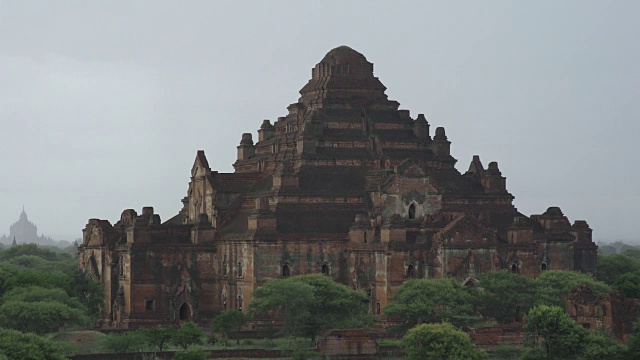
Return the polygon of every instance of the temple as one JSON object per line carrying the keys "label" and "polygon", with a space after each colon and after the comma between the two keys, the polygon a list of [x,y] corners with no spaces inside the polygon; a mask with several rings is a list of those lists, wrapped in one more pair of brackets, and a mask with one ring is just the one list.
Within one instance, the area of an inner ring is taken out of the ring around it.
{"label": "temple", "polygon": [[55,245],[58,243],[51,238],[43,235],[38,235],[37,226],[29,220],[27,215],[23,206],[23,208],[18,220],[10,226],[9,232],[9,236],[3,235],[0,239],[0,244],[9,244],[13,245],[22,244],[33,243],[41,245]]}
{"label": "temple", "polygon": [[414,117],[385,95],[385,87],[373,72],[373,65],[363,55],[344,45],[329,51],[312,70],[309,82],[300,90],[299,102],[289,105],[287,114],[274,122],[263,120],[255,140],[251,133],[242,134],[233,173],[220,173],[212,169],[204,151],[197,151],[181,212],[163,222],[151,207],[125,210],[115,225],[106,220],[90,219],[84,230],[83,243],[79,247],[79,265],[105,284],[105,308],[101,326],[121,328],[164,324],[186,320],[205,322],[220,311],[246,308],[254,290],[269,280],[309,273],[322,273],[368,295],[370,312],[379,314],[397,288],[410,278],[453,278],[468,286],[477,285],[476,274],[504,269],[531,277],[549,269],[567,269],[595,273],[597,248],[592,239],[592,231],[585,221],[570,222],[558,207],[550,207],[540,215],[525,216],[516,210],[497,161],[484,165],[478,156],[473,156],[467,171],[462,173],[455,167],[457,160],[450,155],[450,142],[442,126],[434,131],[423,113]]}

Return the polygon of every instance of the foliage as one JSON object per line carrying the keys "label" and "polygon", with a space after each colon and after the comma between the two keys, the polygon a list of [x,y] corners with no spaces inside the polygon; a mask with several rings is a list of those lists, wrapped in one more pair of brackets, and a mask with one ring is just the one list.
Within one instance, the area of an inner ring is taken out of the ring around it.
{"label": "foliage", "polygon": [[0,328],[0,359],[17,360],[64,360],[65,358],[62,354],[61,348],[55,343],[51,341],[33,334],[24,334],[18,331]]}
{"label": "foliage", "polygon": [[326,275],[318,274],[311,274],[293,277],[284,281],[298,282],[309,285],[313,288],[313,301],[308,311],[310,315],[304,325],[304,334],[314,340],[318,333],[322,332],[329,329],[352,328],[361,328],[371,324],[374,318],[368,313],[367,298],[363,292],[353,291],[346,286],[336,282]]}
{"label": "foliage", "polygon": [[204,337],[204,333],[202,329],[198,327],[195,323],[191,322],[185,322],[178,330],[174,332],[171,342],[177,346],[179,346],[186,350],[190,345],[202,345]]}
{"label": "foliage", "polygon": [[640,260],[633,257],[622,254],[614,254],[610,255],[598,255],[598,272],[597,274],[598,280],[602,281],[608,284],[613,284],[618,277],[626,273],[640,270]]}
{"label": "foliage", "polygon": [[518,359],[520,352],[520,348],[510,345],[496,345],[491,352],[492,356],[492,359],[501,360],[507,360]]}
{"label": "foliage", "polygon": [[634,332],[629,338],[627,342],[626,359],[640,359],[640,323],[636,323],[634,327]]}
{"label": "foliage", "polygon": [[531,342],[532,347],[539,347],[543,349],[545,358],[552,359],[569,359],[575,354],[580,353],[582,344],[587,335],[586,329],[580,327],[574,323],[562,308],[555,306],[539,305],[530,310],[526,318],[525,330],[529,333],[534,336]]}
{"label": "foliage", "polygon": [[473,312],[471,304],[471,296],[467,290],[453,280],[447,279],[438,280],[426,279],[415,279],[403,283],[392,298],[393,302],[384,308],[383,312],[391,317],[401,319],[405,322],[401,329],[408,329],[422,322],[430,323],[446,321],[458,326],[465,325],[471,321]]}
{"label": "foliage", "polygon": [[495,319],[498,323],[505,324],[520,320],[522,316],[532,307],[535,301],[536,293],[535,284],[533,279],[529,277],[516,274],[505,270],[501,271],[483,274],[478,277],[480,283],[481,289],[476,289],[473,299],[474,304],[479,312],[488,317]]}
{"label": "foliage", "polygon": [[536,305],[541,305],[558,306],[563,307],[564,305],[561,295],[570,293],[572,290],[581,285],[588,285],[598,297],[611,290],[609,286],[601,282],[594,279],[591,275],[573,271],[550,270],[542,272],[535,281],[536,285],[537,295]]}
{"label": "foliage", "polygon": [[104,307],[104,289],[103,285],[100,281],[93,279],[86,272],[76,269],[70,273],[73,285],[71,295],[76,297],[86,308],[90,317],[95,318],[100,317],[102,308]]}
{"label": "foliage", "polygon": [[175,330],[171,328],[161,327],[157,327],[155,328],[141,328],[136,330],[144,337],[145,341],[151,348],[158,349],[158,351],[163,351],[165,345],[171,342],[174,334]]}
{"label": "foliage", "polygon": [[51,301],[21,302],[22,301],[6,301],[0,307],[0,326],[25,332],[32,332],[38,334],[42,334],[54,331],[61,327],[76,325],[83,326],[89,326],[90,320],[81,310],[70,307],[62,303]]}
{"label": "foliage", "polygon": [[640,270],[636,271],[623,274],[616,279],[612,286],[615,290],[619,290],[625,297],[632,298],[640,298]]}
{"label": "foliage", "polygon": [[[231,311],[226,311],[217,316],[213,320],[213,328],[214,332],[222,333],[227,338],[231,333],[240,331],[243,326],[250,320],[250,317],[241,311],[237,310],[233,310]],[[239,344],[239,337],[236,342]]]}
{"label": "foliage", "polygon": [[19,287],[32,286],[37,286],[45,288],[60,288],[64,290],[68,293],[72,287],[71,278],[65,274],[57,272],[46,272],[30,270],[13,271],[9,269],[12,275],[6,279],[5,287],[6,291]]}
{"label": "foliage", "polygon": [[258,316],[272,316],[281,320],[283,325],[281,331],[287,338],[296,334],[308,336],[313,339],[318,333],[330,328],[361,327],[368,325],[372,319],[367,313],[366,296],[362,293],[354,291],[324,275],[318,274],[311,274],[276,280],[269,281],[253,293],[254,298],[250,306],[252,312]]}
{"label": "foliage", "polygon": [[26,287],[16,288],[7,292],[2,299],[2,302],[14,301],[27,302],[56,302],[61,303],[73,308],[84,310],[83,305],[75,298],[70,297],[64,290],[57,288],[50,289],[37,286],[28,286]]}
{"label": "foliage", "polygon": [[144,346],[147,340],[142,332],[138,330],[121,333],[110,333],[100,339],[101,348],[108,352],[118,353],[137,352],[145,351]]}
{"label": "foliage", "polygon": [[603,332],[590,332],[587,336],[583,344],[584,345],[581,353],[578,357],[579,360],[600,360],[604,359],[611,360],[623,360],[624,356],[625,348],[616,341],[609,333]]}
{"label": "foliage", "polygon": [[455,328],[452,324],[446,322],[439,324],[422,324],[409,330],[400,342],[401,346],[407,354],[409,359],[431,359],[454,360],[467,360],[486,359],[486,353],[475,348],[468,334]]}
{"label": "foliage", "polygon": [[207,353],[202,346],[195,345],[191,345],[186,350],[175,353],[173,359],[178,360],[206,360],[208,355],[208,351]]}

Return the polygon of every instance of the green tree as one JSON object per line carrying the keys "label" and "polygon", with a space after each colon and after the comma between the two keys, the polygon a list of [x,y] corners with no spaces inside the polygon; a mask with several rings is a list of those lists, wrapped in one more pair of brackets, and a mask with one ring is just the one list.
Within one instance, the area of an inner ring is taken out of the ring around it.
{"label": "green tree", "polygon": [[62,353],[61,347],[52,341],[33,334],[25,334],[15,330],[5,329],[0,328],[0,359],[17,360],[62,360],[66,359]]}
{"label": "green tree", "polygon": [[76,268],[70,274],[72,283],[74,284],[71,289],[72,293],[69,295],[76,297],[86,308],[90,317],[95,318],[99,318],[104,305],[104,287],[101,282],[91,278],[87,273]]}
{"label": "green tree", "polygon": [[0,326],[11,329],[19,330],[23,332],[32,332],[39,335],[54,331],[61,327],[74,326],[72,325],[87,326],[91,323],[89,319],[81,310],[72,308],[62,303],[42,301],[34,302],[6,301],[0,307]]}
{"label": "green tree", "polygon": [[205,351],[203,347],[196,345],[191,345],[184,351],[176,352],[173,359],[178,360],[206,360],[208,355],[208,351]]}
{"label": "green tree", "polygon": [[7,292],[2,299],[2,302],[16,301],[25,302],[56,302],[64,304],[72,308],[75,308],[84,311],[84,306],[75,298],[69,296],[64,290],[57,288],[50,289],[37,286],[27,286],[25,287],[15,288]]}
{"label": "green tree", "polygon": [[163,351],[165,345],[172,341],[175,329],[163,327],[156,327],[154,328],[142,328],[135,330],[140,332],[144,338],[146,343],[151,347],[161,352]]}
{"label": "green tree", "polygon": [[580,360],[600,360],[604,359],[611,360],[624,360],[625,354],[625,348],[615,339],[609,333],[601,331],[591,331],[584,340],[582,353],[576,358]]}
{"label": "green tree", "polygon": [[635,323],[634,328],[634,332],[629,338],[627,342],[627,347],[625,355],[627,359],[631,360],[632,359],[640,359],[640,323]]}
{"label": "green tree", "polygon": [[[240,331],[243,326],[250,320],[249,316],[241,311],[237,310],[230,311],[226,311],[217,316],[213,320],[213,328],[214,332],[222,333],[227,339],[231,333]],[[237,339],[237,344],[239,344],[240,338]]]}
{"label": "green tree", "polygon": [[622,254],[613,254],[611,255],[598,255],[598,262],[597,266],[598,270],[597,276],[599,280],[612,285],[618,277],[626,273],[640,270],[640,260],[633,257]]}
{"label": "green tree", "polygon": [[568,314],[566,314],[562,308],[555,306],[540,305],[531,309],[528,314],[525,325],[525,329],[532,337],[530,338],[529,347],[542,349],[524,352],[523,357],[533,359],[532,355],[537,356],[544,354],[544,359],[571,359],[582,352],[583,348],[584,342],[588,334],[587,330],[575,324]]}
{"label": "green tree", "polygon": [[426,279],[414,279],[402,284],[391,298],[393,302],[384,308],[383,312],[389,316],[395,318],[402,319],[404,323],[399,330],[406,330],[420,323],[430,323],[446,321],[458,326],[466,325],[474,319],[471,301],[471,296],[467,290],[453,280],[447,279],[438,280]]}
{"label": "green tree", "polygon": [[493,318],[498,322],[504,324],[519,321],[524,314],[532,307],[535,301],[536,292],[534,280],[529,277],[516,274],[505,270],[501,271],[482,274],[478,278],[481,288],[477,288],[473,297],[473,302],[480,313],[487,317]]}
{"label": "green tree", "polygon": [[410,329],[402,339],[400,343],[401,347],[405,350],[409,359],[468,360],[473,360],[486,359],[487,355],[484,351],[476,349],[468,334],[455,328],[452,324],[446,322],[438,324],[422,324]]}
{"label": "green tree", "polygon": [[171,342],[177,346],[179,346],[186,350],[190,345],[201,345],[204,337],[204,333],[202,329],[192,322],[184,322],[178,330],[174,332]]}
{"label": "green tree", "polygon": [[264,316],[278,318],[282,323],[281,333],[288,337],[301,332],[305,321],[310,317],[310,308],[314,302],[313,286],[307,284],[282,280],[272,280],[267,282],[253,293],[253,299],[250,305],[250,309],[256,316],[260,317]]}
{"label": "green tree", "polygon": [[282,331],[287,337],[296,334],[307,336],[313,340],[317,334],[330,328],[364,327],[371,323],[373,319],[368,313],[367,300],[365,293],[351,290],[346,286],[336,282],[326,275],[316,274],[311,274],[270,281],[255,291],[253,300],[250,307],[257,316],[271,316],[279,318],[283,325]]}
{"label": "green tree", "polygon": [[620,291],[625,297],[632,298],[640,298],[640,270],[623,274],[616,279],[612,286],[616,290]]}
{"label": "green tree", "polygon": [[602,295],[611,290],[608,285],[594,279],[591,275],[573,271],[568,271],[552,270],[541,273],[535,281],[537,294],[536,305],[544,305],[564,307],[564,302],[560,296],[566,294],[581,285],[588,285],[596,295]]}
{"label": "green tree", "polygon": [[361,328],[370,325],[373,321],[373,316],[368,313],[367,298],[364,292],[354,291],[342,284],[336,282],[328,276],[321,274],[311,274],[292,277],[284,281],[298,282],[309,285],[313,288],[313,302],[308,310],[310,316],[305,323],[303,333],[315,342],[316,336],[320,333],[330,329],[351,328]]}
{"label": "green tree", "polygon": [[119,353],[141,352],[145,350],[145,346],[147,339],[142,331],[136,330],[117,334],[119,333],[113,333],[107,334],[100,339],[100,345],[102,349],[108,352]]}

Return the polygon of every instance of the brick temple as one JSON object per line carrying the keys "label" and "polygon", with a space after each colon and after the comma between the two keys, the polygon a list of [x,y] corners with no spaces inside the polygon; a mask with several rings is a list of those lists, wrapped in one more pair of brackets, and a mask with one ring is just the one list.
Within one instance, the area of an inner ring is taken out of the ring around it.
{"label": "brick temple", "polygon": [[182,200],[183,209],[164,223],[151,207],[124,211],[115,225],[106,220],[90,219],[84,230],[83,243],[79,248],[79,265],[105,284],[105,308],[102,326],[122,328],[171,323],[183,320],[206,321],[221,311],[246,308],[255,289],[269,280],[309,273],[321,273],[368,294],[370,311],[378,314],[398,287],[410,278],[454,278],[467,286],[476,286],[475,274],[503,269],[533,277],[546,269],[565,269],[595,273],[597,247],[592,240],[592,231],[585,221],[570,222],[558,207],[550,207],[540,215],[525,216],[516,210],[497,161],[484,166],[479,157],[474,155],[466,172],[457,171],[444,127],[437,127],[434,132],[423,113],[414,117],[385,95],[385,87],[373,72],[373,65],[363,55],[345,45],[329,51],[313,69],[311,79],[301,88],[299,101],[288,106],[286,116],[261,122],[255,140],[251,133],[242,134],[233,173],[221,173],[211,169],[204,151],[198,151],[191,171],[187,194]]}

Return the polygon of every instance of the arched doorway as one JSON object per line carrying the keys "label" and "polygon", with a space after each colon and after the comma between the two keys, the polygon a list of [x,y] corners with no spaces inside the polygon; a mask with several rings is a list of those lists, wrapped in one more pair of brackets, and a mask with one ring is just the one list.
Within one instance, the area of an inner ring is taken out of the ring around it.
{"label": "arched doorway", "polygon": [[322,274],[327,275],[329,275],[329,268],[327,264],[323,264],[322,267]]}
{"label": "arched doorway", "polygon": [[546,271],[547,269],[547,264],[545,263],[544,262],[541,266],[541,271]]}
{"label": "arched doorway", "polygon": [[290,275],[290,270],[288,265],[284,265],[282,268],[282,276],[285,277],[289,277]]}
{"label": "arched doorway", "polygon": [[411,264],[410,264],[407,269],[407,278],[414,278],[415,274],[415,269],[413,265]]}
{"label": "arched doorway", "polygon": [[184,303],[180,306],[179,311],[179,320],[182,321],[187,321],[191,320],[191,311],[190,306],[186,303]]}
{"label": "arched doorway", "polygon": [[415,204],[412,203],[409,208],[408,213],[408,219],[415,219],[416,215],[416,208]]}
{"label": "arched doorway", "polygon": [[511,272],[515,274],[519,273],[518,272],[518,269],[516,264],[512,264],[511,268]]}

